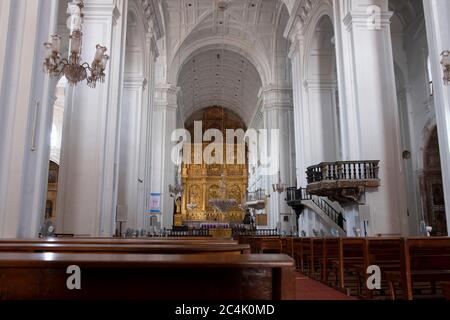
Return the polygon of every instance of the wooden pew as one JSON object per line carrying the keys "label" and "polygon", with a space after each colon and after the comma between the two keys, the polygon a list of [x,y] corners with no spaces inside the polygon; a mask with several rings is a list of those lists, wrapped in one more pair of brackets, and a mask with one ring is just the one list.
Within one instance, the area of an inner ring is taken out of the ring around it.
{"label": "wooden pew", "polygon": [[402,239],[401,243],[400,266],[400,270],[396,271],[386,271],[384,274],[390,286],[391,299],[396,299],[396,294],[395,283],[400,283],[403,293],[404,299],[411,300],[414,298],[414,293],[415,283],[421,282],[424,283],[430,283],[429,288],[435,294],[435,284],[441,282],[450,281],[450,238],[446,237],[437,237],[435,238],[414,238]]}
{"label": "wooden pew", "polygon": [[443,294],[446,300],[450,300],[450,282],[443,282],[441,283]]}
{"label": "wooden pew", "polygon": [[[19,253],[0,253],[0,300],[92,300],[99,299],[154,300],[278,300],[295,298],[294,261],[286,255],[269,254],[220,256],[199,255],[115,254]],[[81,272],[81,290],[68,290],[66,283],[68,278],[67,267],[72,265],[80,266]]]}
{"label": "wooden pew", "polygon": [[325,238],[323,248],[322,271],[322,282],[330,285],[329,276],[330,278],[330,273],[334,273],[334,282],[331,283],[331,286],[337,287],[339,278],[337,270],[334,264],[339,260],[340,246],[341,238]]}
{"label": "wooden pew", "polygon": [[292,257],[294,256],[293,253],[293,244],[294,238],[292,237],[283,237],[281,238],[282,244],[282,253],[286,254]]}
{"label": "wooden pew", "polygon": [[229,239],[197,238],[193,237],[180,237],[168,238],[164,237],[158,238],[57,238],[52,237],[48,238],[19,239],[12,238],[8,239],[0,239],[0,244],[3,243],[57,243],[80,244],[86,243],[90,244],[143,244],[160,243],[158,244],[167,243],[207,243],[230,244],[234,244],[239,243],[235,240]]}
{"label": "wooden pew", "polygon": [[[380,266],[381,271],[398,270],[400,262],[400,248],[401,238],[386,238],[377,237],[373,238],[350,238],[343,240],[339,239],[335,241],[342,242],[342,258],[338,252],[339,269],[340,288],[350,290],[349,286],[345,284],[345,274],[354,274],[353,279],[356,285],[357,296],[372,300],[374,291],[367,288],[366,284],[368,279],[367,268],[372,265]],[[382,284],[387,282],[382,278]]]}
{"label": "wooden pew", "polygon": [[308,272],[310,268],[310,261],[312,238],[308,238],[304,237],[305,238],[300,238],[294,242],[296,243],[295,250],[295,255],[298,261],[300,271],[304,274],[307,274],[306,266],[308,266]]}
{"label": "wooden pew", "polygon": [[[349,293],[351,287],[347,287],[345,276],[346,271],[349,272],[355,272],[355,266],[359,264],[360,266],[363,262],[364,248],[364,243],[365,243],[363,238],[340,238],[339,245],[338,260],[332,262],[335,268],[336,268],[335,272],[337,273],[339,281],[337,288],[345,292]],[[353,278],[354,281],[357,282],[357,278]]]}
{"label": "wooden pew", "polygon": [[310,259],[310,264],[309,273],[310,277],[319,281],[323,279],[323,275],[324,271],[323,268],[324,252],[324,248],[325,238],[311,238],[310,243],[310,253],[309,257]]}
{"label": "wooden pew", "polygon": [[155,253],[162,254],[246,254],[250,253],[249,245],[221,243],[159,243],[136,244],[123,243],[105,244],[77,243],[0,243],[0,252],[55,252],[78,253],[100,253],[104,254],[111,253],[132,253],[153,254]]}
{"label": "wooden pew", "polygon": [[297,238],[293,238],[293,245],[292,251],[293,249],[293,255],[292,257],[294,258],[296,265],[296,269],[301,270],[301,263],[300,259],[301,255],[301,244],[302,238],[298,237],[300,238],[295,237]]}
{"label": "wooden pew", "polygon": [[278,237],[255,237],[252,242],[253,248],[254,248],[254,252],[259,253],[282,253],[283,249],[282,240]]}

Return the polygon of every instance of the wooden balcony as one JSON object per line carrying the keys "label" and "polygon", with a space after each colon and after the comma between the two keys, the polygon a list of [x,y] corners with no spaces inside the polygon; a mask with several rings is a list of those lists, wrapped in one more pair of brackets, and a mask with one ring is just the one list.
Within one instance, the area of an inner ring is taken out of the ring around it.
{"label": "wooden balcony", "polygon": [[380,180],[378,175],[379,167],[379,160],[371,160],[369,161],[355,161],[325,162],[318,165],[307,168],[307,193],[313,195],[324,197],[328,197],[331,201],[337,201],[342,204],[352,202],[359,202],[360,198],[365,192],[367,188],[377,188],[380,184]]}
{"label": "wooden balcony", "polygon": [[266,205],[267,195],[266,196],[266,191],[262,189],[259,189],[259,190],[251,192],[247,192],[246,197],[246,205],[247,207],[259,210],[261,209],[265,209]]}

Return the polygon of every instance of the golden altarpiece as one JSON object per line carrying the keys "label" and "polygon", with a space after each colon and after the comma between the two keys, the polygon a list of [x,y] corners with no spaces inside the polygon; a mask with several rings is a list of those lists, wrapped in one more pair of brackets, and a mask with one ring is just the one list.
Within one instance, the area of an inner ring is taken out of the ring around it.
{"label": "golden altarpiece", "polygon": [[[190,131],[192,139],[194,136],[194,121],[202,121],[202,134],[209,129],[217,129],[221,131],[224,137],[223,152],[223,164],[219,163],[208,164],[208,152],[203,152],[211,142],[202,142],[202,149],[203,159],[202,164],[195,164],[194,159],[194,144],[186,146],[191,149],[191,155],[192,159],[191,164],[183,163],[181,173],[183,188],[183,192],[181,202],[181,217],[178,217],[178,224],[190,225],[190,223],[213,222],[231,223],[230,222],[242,223],[245,213],[239,206],[245,199],[248,182],[248,170],[245,144],[238,144],[236,140],[232,145],[227,147],[226,141],[226,129],[241,129],[245,131],[245,127],[241,120],[236,116],[220,107],[211,107],[206,109],[201,113],[191,118],[185,127]],[[227,199],[232,199],[236,200],[236,205],[227,212],[223,214],[210,205],[210,200],[219,198],[224,196]],[[245,164],[237,164],[238,152],[238,148],[242,148],[245,156]],[[228,152],[234,149],[234,162],[227,161],[227,148]],[[210,156],[215,156],[213,152]]]}

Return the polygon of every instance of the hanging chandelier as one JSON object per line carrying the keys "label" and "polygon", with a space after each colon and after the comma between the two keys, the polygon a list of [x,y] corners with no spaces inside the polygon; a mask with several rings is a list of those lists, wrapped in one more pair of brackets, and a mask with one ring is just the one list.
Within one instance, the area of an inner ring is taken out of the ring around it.
{"label": "hanging chandelier", "polygon": [[70,85],[76,85],[79,81],[87,80],[88,87],[95,88],[97,82],[103,83],[105,79],[105,70],[109,56],[105,54],[108,48],[97,44],[94,59],[90,66],[87,62],[81,63],[82,45],[82,29],[83,15],[82,11],[84,4],[82,0],[73,0],[68,6],[68,12],[70,16],[68,20],[68,26],[70,30],[69,45],[69,58],[61,59],[61,37],[57,34],[51,36],[51,42],[44,43],[45,51],[45,57],[43,66],[46,73],[53,77],[58,77],[63,74],[67,79]]}
{"label": "hanging chandelier", "polygon": [[273,191],[278,193],[280,194],[286,190],[286,186],[281,180],[281,175],[279,170],[278,172],[278,182],[276,184],[272,184]]}

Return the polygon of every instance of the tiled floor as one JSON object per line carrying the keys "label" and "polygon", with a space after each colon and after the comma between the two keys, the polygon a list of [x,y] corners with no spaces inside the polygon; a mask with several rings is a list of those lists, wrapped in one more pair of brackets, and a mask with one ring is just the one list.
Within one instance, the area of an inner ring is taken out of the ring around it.
{"label": "tiled floor", "polygon": [[354,297],[350,297],[317,281],[311,279],[297,272],[296,277],[296,299],[299,300],[358,300]]}

